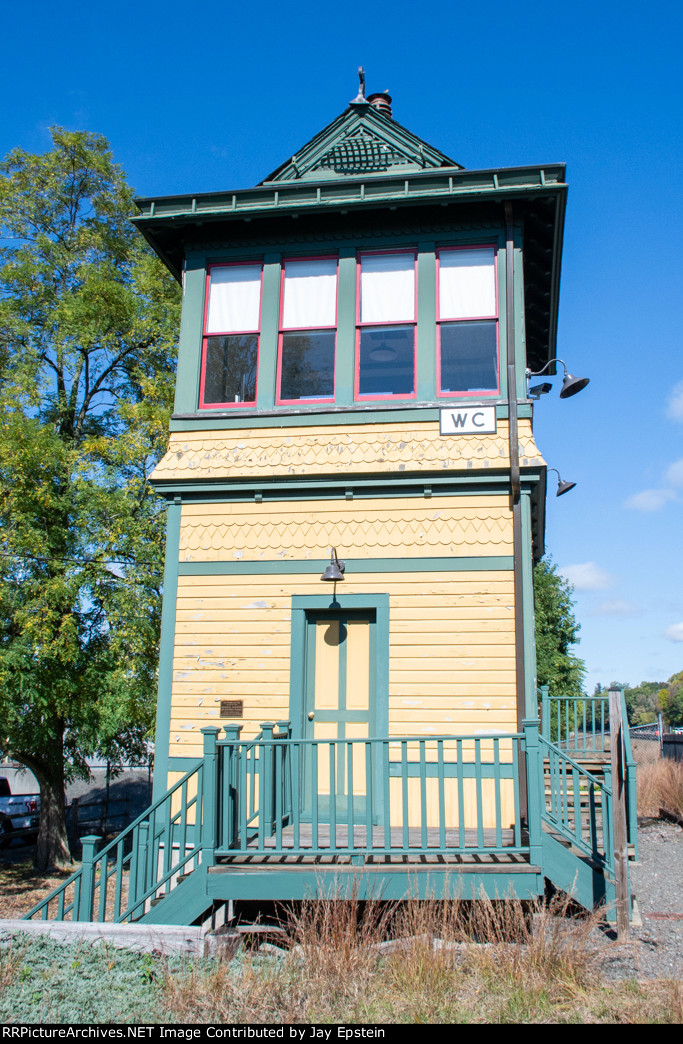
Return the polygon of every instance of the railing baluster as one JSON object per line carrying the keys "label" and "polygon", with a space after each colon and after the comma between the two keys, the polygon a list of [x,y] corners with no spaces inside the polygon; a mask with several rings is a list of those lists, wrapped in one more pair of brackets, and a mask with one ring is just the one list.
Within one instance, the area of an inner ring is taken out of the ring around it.
{"label": "railing baluster", "polygon": [[437,740],[437,766],[438,788],[438,808],[439,830],[439,846],[443,851],[446,847],[446,830],[445,797],[444,762],[444,740]]}
{"label": "railing baluster", "polygon": [[290,758],[291,786],[290,797],[293,828],[293,846],[295,851],[298,852],[301,846],[300,831],[300,802],[299,798],[302,775],[301,772],[301,748],[300,743],[294,742],[291,747]]}
{"label": "railing baluster", "polygon": [[100,868],[99,887],[100,893],[99,898],[98,917],[98,921],[102,922],[106,921],[107,905],[108,879],[108,854],[105,852],[100,861]]}
{"label": "railing baluster", "polygon": [[403,836],[403,844],[404,850],[408,850],[410,846],[409,827],[410,827],[409,810],[409,799],[407,747],[407,740],[401,740],[402,787],[402,814]]}
{"label": "railing baluster", "polygon": [[392,849],[391,820],[391,806],[390,761],[390,741],[387,739],[382,741],[382,751],[383,805],[382,809],[383,827],[383,846],[385,850]]}
{"label": "railing baluster", "polygon": [[457,791],[458,813],[458,824],[459,846],[460,850],[466,849],[466,840],[464,786],[463,740],[459,738],[456,741],[456,771]]}
{"label": "railing baluster", "polygon": [[275,791],[275,842],[277,851],[282,851],[282,831],[283,809],[283,788],[284,784],[283,767],[283,760],[282,756],[284,748],[281,742],[276,742],[273,747],[275,758],[275,777],[274,781]]}
{"label": "railing baluster", "polygon": [[374,834],[373,830],[374,808],[373,796],[374,788],[374,780],[375,776],[373,762],[373,754],[375,750],[375,744],[371,741],[364,742],[365,762],[365,787],[366,791],[365,800],[366,844],[367,850],[372,850],[374,846]]}
{"label": "railing baluster", "polygon": [[[520,797],[519,770],[519,740],[512,740],[512,750],[514,809],[514,844],[517,848],[521,847],[521,820]],[[543,795],[541,792],[540,798],[543,803]]]}
{"label": "railing baluster", "polygon": [[320,849],[319,832],[319,800],[318,791],[319,787],[318,772],[318,748],[317,741],[314,740],[310,746],[311,758],[311,777],[312,799],[312,847],[316,850]]}
{"label": "railing baluster", "polygon": [[355,828],[354,815],[354,794],[353,763],[354,745],[352,740],[345,740],[346,749],[347,773],[347,840],[349,852],[355,848],[354,830]]}
{"label": "railing baluster", "polygon": [[483,813],[483,790],[481,752],[481,739],[475,739],[475,767],[477,822],[477,846],[480,850],[485,847],[484,840]]}
{"label": "railing baluster", "polygon": [[500,740],[495,737],[493,741],[494,773],[494,793],[495,815],[495,844],[498,849],[502,848],[502,814],[501,791],[500,756]]}
{"label": "railing baluster", "polygon": [[427,779],[426,746],[424,740],[420,740],[419,748],[420,758],[420,802],[421,824],[421,843],[423,850],[427,850],[428,844],[427,821]]}
{"label": "railing baluster", "polygon": [[240,756],[238,768],[239,776],[239,787],[237,801],[237,809],[238,831],[234,847],[243,852],[247,851],[249,842],[248,833],[248,826],[249,814],[254,804],[255,766],[252,747],[243,748]]}
{"label": "railing baluster", "polygon": [[116,869],[115,884],[114,907],[114,920],[118,921],[121,915],[122,890],[123,880],[123,871],[124,845],[122,841],[117,845],[116,854]]}
{"label": "railing baluster", "polygon": [[330,822],[329,826],[330,832],[330,851],[337,851],[337,839],[336,816],[337,812],[336,803],[336,750],[335,741],[330,741],[329,776],[330,801],[329,818]]}

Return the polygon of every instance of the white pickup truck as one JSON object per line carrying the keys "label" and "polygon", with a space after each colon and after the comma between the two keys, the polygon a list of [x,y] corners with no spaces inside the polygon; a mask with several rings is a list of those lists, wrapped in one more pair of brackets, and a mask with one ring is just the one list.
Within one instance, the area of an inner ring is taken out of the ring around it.
{"label": "white pickup truck", "polygon": [[12,795],[8,779],[0,776],[0,847],[5,847],[16,839],[20,839],[26,844],[30,844],[35,841],[38,833],[40,804],[40,798],[39,794],[23,795]]}

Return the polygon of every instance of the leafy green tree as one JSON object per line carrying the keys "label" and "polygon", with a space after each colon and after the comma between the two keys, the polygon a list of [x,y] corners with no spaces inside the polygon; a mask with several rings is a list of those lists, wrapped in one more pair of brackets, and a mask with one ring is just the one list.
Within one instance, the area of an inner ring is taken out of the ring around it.
{"label": "leafy green tree", "polygon": [[54,128],[52,149],[40,156],[14,149],[0,166],[0,656],[0,747],[35,772],[41,788],[41,815],[36,862],[42,868],[64,865],[70,858],[65,828],[64,785],[69,776],[87,774],[86,757],[97,754],[114,760],[141,753],[153,714],[161,595],[163,512],[146,479],[164,447],[173,387],[179,289],[130,224],[133,196],[103,137]]}
{"label": "leafy green tree", "polygon": [[672,727],[678,727],[683,726],[683,671],[671,676],[668,681],[660,690],[658,694],[659,707],[662,711],[668,725]]}
{"label": "leafy green tree", "polygon": [[558,572],[552,560],[542,559],[534,570],[535,631],[538,685],[548,685],[552,696],[577,697],[582,696],[582,681],[585,670],[584,661],[573,654],[571,650],[578,641],[580,626],[574,617],[573,588]]}

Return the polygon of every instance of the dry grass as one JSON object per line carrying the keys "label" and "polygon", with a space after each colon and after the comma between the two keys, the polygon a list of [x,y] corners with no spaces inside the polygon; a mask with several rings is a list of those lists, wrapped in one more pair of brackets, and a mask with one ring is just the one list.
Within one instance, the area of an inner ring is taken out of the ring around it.
{"label": "dry grass", "polygon": [[683,763],[665,758],[661,758],[653,762],[638,765],[637,774],[637,801],[638,815],[658,817],[661,807],[683,816]]}
{"label": "dry grass", "polygon": [[9,946],[0,948],[0,994],[11,986],[20,973],[22,958],[23,960],[23,949],[15,946],[10,939]]}
{"label": "dry grass", "polygon": [[306,903],[290,918],[289,949],[276,958],[250,951],[231,962],[199,963],[185,976],[167,974],[163,992],[168,1017],[177,1022],[347,1022],[423,1023],[612,1022],[683,1022],[683,986],[679,983],[604,983],[600,977],[595,946],[597,915],[573,917],[567,899],[556,899],[548,905],[482,899],[476,903],[415,901],[393,906],[334,900]]}
{"label": "dry grass", "polygon": [[71,874],[71,870],[58,873],[44,873],[35,869],[30,861],[24,860],[18,862],[0,862],[0,918],[20,918],[30,910]]}

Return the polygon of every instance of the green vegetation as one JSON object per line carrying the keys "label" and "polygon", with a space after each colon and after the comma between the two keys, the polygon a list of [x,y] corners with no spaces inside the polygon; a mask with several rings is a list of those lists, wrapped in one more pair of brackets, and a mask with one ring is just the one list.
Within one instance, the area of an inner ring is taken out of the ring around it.
{"label": "green vegetation", "polygon": [[109,946],[61,945],[44,938],[17,938],[11,947],[0,945],[0,1018],[5,1022],[167,1022],[186,1025],[196,1023],[478,1023],[681,1023],[683,1019],[683,986],[678,980],[606,982],[599,973],[606,947],[594,917],[571,917],[565,901],[532,910],[514,902],[442,903],[406,903],[398,907],[330,901],[306,904],[291,918],[288,939],[282,947],[267,945],[259,951],[243,951],[233,960],[182,958],[164,959],[114,950]]}
{"label": "green vegetation", "polygon": [[[671,727],[683,727],[683,671],[672,675],[666,682],[660,681],[651,682],[643,681],[637,686],[630,686],[615,682],[611,683],[624,688],[625,699],[629,724],[634,726],[656,722],[659,712],[663,714],[664,723]],[[599,686],[595,692],[603,690]]]}
{"label": "green vegetation", "polygon": [[54,129],[52,149],[41,156],[14,150],[0,166],[0,538],[0,715],[3,751],[31,768],[40,783],[42,803],[37,865],[43,869],[70,861],[64,822],[64,783],[67,776],[86,772],[85,757],[97,753],[115,762],[124,755],[140,753],[153,715],[160,613],[164,515],[146,479],[165,446],[173,383],[180,290],[131,225],[132,195],[102,136]]}
{"label": "green vegetation", "polygon": [[580,626],[574,617],[573,588],[558,572],[551,560],[543,559],[534,568],[535,633],[537,666],[537,685],[549,685],[551,695],[559,697],[580,697],[582,693],[582,680],[585,670],[584,662],[570,651],[577,642]]}

